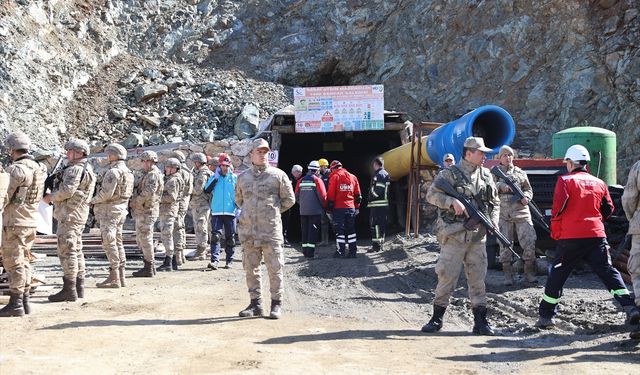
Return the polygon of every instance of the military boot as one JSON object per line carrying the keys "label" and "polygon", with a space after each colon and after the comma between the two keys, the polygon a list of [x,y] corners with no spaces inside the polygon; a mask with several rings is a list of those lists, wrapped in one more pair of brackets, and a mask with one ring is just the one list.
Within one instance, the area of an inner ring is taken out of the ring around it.
{"label": "military boot", "polygon": [[125,266],[123,265],[119,267],[119,271],[120,285],[122,287],[126,287],[125,276]]}
{"label": "military boot", "polygon": [[0,310],[0,317],[11,317],[24,316],[25,312],[23,304],[23,294],[21,293],[19,294],[10,294],[10,300],[8,304]]}
{"label": "military boot", "polygon": [[271,309],[269,317],[271,319],[280,319],[280,318],[282,314],[282,304],[281,300],[272,300],[271,305]]}
{"label": "military boot", "polygon": [[47,296],[50,302],[61,302],[68,301],[72,302],[76,301],[78,297],[76,287],[76,279],[71,279],[63,276],[63,286],[62,290],[55,294]]}
{"label": "military boot", "polygon": [[29,291],[26,291],[23,295],[23,308],[26,315],[27,313],[27,315],[31,313],[30,302],[30,295]]}
{"label": "military boot", "polygon": [[626,323],[631,325],[635,325],[640,324],[640,309],[634,305],[631,305],[627,306],[623,306],[623,309],[626,314]]}
{"label": "military boot", "polygon": [[198,245],[196,249],[196,253],[192,256],[191,257],[187,257],[187,260],[192,261],[200,261],[205,260],[206,252],[206,247],[201,245]]}
{"label": "military boot", "polygon": [[83,297],[84,299],[84,282],[85,280],[83,276],[78,276],[76,279],[76,287],[77,297],[82,299]]}
{"label": "military boot", "polygon": [[433,333],[438,331],[442,328],[443,322],[443,317],[446,310],[446,307],[439,306],[434,304],[434,309],[433,315],[429,322],[422,327],[421,331],[427,333]]}
{"label": "military boot", "polygon": [[242,317],[246,317],[263,316],[263,308],[260,299],[251,299],[250,303],[246,308],[239,312],[239,316]]}
{"label": "military boot", "polygon": [[179,249],[176,249],[174,256],[175,258],[176,265],[179,266],[183,264],[183,250]]}
{"label": "military boot", "polygon": [[168,256],[165,256],[163,263],[161,266],[157,268],[157,271],[162,272],[169,272],[173,271],[172,264],[172,257]]}
{"label": "military boot", "polygon": [[119,269],[110,269],[109,272],[109,276],[102,282],[96,284],[97,289],[98,288],[120,288],[119,271]]}
{"label": "military boot", "polygon": [[174,254],[171,259],[172,263],[171,264],[172,270],[177,271],[178,269],[177,258],[176,254]]}
{"label": "military boot", "polygon": [[531,260],[533,261],[525,261],[524,268],[524,276],[525,280],[529,283],[537,283],[536,272],[536,264],[535,260]]}
{"label": "military boot", "polygon": [[503,285],[508,286],[509,286],[513,285],[514,281],[513,274],[513,267],[511,263],[510,262],[506,262],[502,264],[504,277]]}
{"label": "military boot", "polygon": [[132,275],[134,277],[153,277],[153,268],[151,262],[144,260],[143,263],[144,263],[143,268],[133,272]]}
{"label": "military boot", "polygon": [[155,262],[155,258],[151,258],[153,259],[150,262],[151,270],[154,276],[156,275],[157,271],[156,272]]}
{"label": "military boot", "polygon": [[629,338],[635,340],[640,340],[640,328],[636,328],[634,331],[630,332]]}
{"label": "military boot", "polygon": [[474,322],[473,333],[481,335],[494,336],[495,334],[493,330],[489,325],[486,317],[487,315],[487,308],[484,306],[477,306],[472,309],[474,317]]}

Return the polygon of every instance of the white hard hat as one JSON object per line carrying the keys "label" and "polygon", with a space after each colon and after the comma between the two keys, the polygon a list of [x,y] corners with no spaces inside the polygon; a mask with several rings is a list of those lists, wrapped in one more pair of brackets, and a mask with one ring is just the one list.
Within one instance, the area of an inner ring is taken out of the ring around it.
{"label": "white hard hat", "polygon": [[320,167],[319,162],[315,160],[314,160],[309,163],[307,168],[311,170],[318,170]]}
{"label": "white hard hat", "polygon": [[572,162],[585,161],[590,161],[590,156],[588,150],[584,146],[580,145],[571,145],[567,150],[565,154],[564,160],[566,161],[571,160]]}

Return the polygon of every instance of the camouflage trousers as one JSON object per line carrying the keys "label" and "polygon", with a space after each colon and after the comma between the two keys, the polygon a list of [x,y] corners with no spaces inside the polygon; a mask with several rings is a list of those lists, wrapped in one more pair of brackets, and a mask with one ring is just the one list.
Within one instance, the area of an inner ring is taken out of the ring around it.
{"label": "camouflage trousers", "polygon": [[173,256],[175,247],[174,248],[175,226],[176,218],[172,216],[165,216],[161,215],[160,219],[161,239],[166,251],[165,255],[170,257]]}
{"label": "camouflage trousers", "polygon": [[486,296],[485,279],[487,271],[487,258],[485,246],[485,241],[477,242],[462,243],[451,237],[447,237],[446,243],[441,244],[440,255],[435,268],[435,271],[438,277],[438,281],[435,293],[434,304],[443,307],[447,307],[451,296],[457,284],[463,264],[467,281],[469,298],[473,307],[486,305]]}
{"label": "camouflage trousers", "polygon": [[633,290],[634,288],[635,302],[636,306],[640,306],[640,234],[632,234],[632,246],[630,252],[630,256],[627,265],[629,273],[631,275]]}
{"label": "camouflage trousers", "polygon": [[268,272],[270,288],[271,299],[276,300],[282,300],[283,294],[283,276],[284,254],[284,247],[280,244],[276,245],[272,244],[268,245],[256,246],[246,244],[242,244],[243,250],[243,266],[245,271],[248,290],[251,299],[256,299],[261,298],[261,262],[264,255],[264,262]]}
{"label": "camouflage trousers", "polygon": [[83,252],[82,232],[86,224],[68,221],[58,221],[57,234],[57,243],[58,247],[57,252],[63,271],[64,278],[75,279],[78,277],[84,278],[85,272],[85,260]]}
{"label": "camouflage trousers", "polygon": [[138,248],[142,251],[144,260],[150,262],[154,262],[153,232],[154,226],[158,218],[148,215],[140,215],[135,217],[136,241]]}
{"label": "camouflage trousers", "polygon": [[2,235],[3,241],[1,249],[2,257],[2,263],[8,274],[9,282],[9,292],[15,295],[21,295],[30,289],[30,286],[32,274],[29,259],[29,252],[35,240],[36,234],[36,228],[26,227],[12,226],[10,227],[3,227]]}
{"label": "camouflage trousers", "polygon": [[192,208],[191,210],[197,247],[207,249],[209,240],[210,211],[210,207],[207,203],[207,205],[197,206]]}
{"label": "camouflage trousers", "polygon": [[173,238],[174,246],[175,250],[184,250],[186,243],[185,218],[188,210],[189,202],[189,198],[186,198],[185,201],[181,201],[179,205],[178,215],[175,221],[175,225],[173,231]]}
{"label": "camouflage trousers", "polygon": [[126,261],[126,257],[123,244],[122,230],[126,213],[112,216],[107,216],[98,218],[100,229],[103,248],[106,254],[109,264],[110,269],[115,270],[125,266]]}
{"label": "camouflage trousers", "polygon": [[[514,241],[514,233],[516,233],[518,241],[523,250],[522,257],[523,261],[530,261],[535,260],[535,253],[536,251],[535,244],[537,236],[531,219],[505,220],[501,218],[499,224],[499,229],[509,241]],[[511,262],[513,254],[509,249],[500,244],[500,263],[506,263]]]}

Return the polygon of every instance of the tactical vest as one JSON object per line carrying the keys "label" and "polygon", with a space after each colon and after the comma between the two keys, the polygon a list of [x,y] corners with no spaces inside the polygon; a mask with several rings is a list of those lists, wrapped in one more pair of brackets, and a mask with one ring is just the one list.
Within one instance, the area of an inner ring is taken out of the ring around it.
{"label": "tactical vest", "polygon": [[[118,196],[122,199],[127,199],[131,197],[133,193],[134,183],[134,175],[130,170],[122,171],[123,172],[118,183],[116,190]],[[116,193],[113,194],[116,195]]]}
{"label": "tactical vest", "polygon": [[[454,165],[448,168],[452,173],[454,180],[453,186],[457,192],[464,195],[471,203],[474,207],[478,208],[481,212],[487,216],[489,215],[490,208],[487,203],[491,201],[491,175],[483,169],[480,170],[480,176],[483,183],[479,191],[475,194],[472,192],[475,190],[470,182],[458,166]],[[451,224],[457,222],[465,222],[466,216],[464,215],[456,216],[454,211],[452,208],[445,210],[440,209],[440,214],[444,222]]]}
{"label": "tactical vest", "polygon": [[[26,177],[27,175],[27,181],[31,178],[31,183],[27,186],[22,186],[18,188],[11,199],[10,203],[32,205],[40,202],[43,196],[44,190],[44,183],[46,178],[46,174],[41,166],[41,164],[31,159],[20,159],[13,164],[22,169]],[[34,165],[30,165],[22,161],[31,160],[36,164]]]}

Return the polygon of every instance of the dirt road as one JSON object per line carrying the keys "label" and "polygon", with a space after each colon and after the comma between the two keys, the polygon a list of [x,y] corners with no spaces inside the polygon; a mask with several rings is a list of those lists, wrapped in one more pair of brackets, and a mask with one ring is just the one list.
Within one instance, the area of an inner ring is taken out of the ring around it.
{"label": "dirt road", "polygon": [[[490,321],[499,333],[494,337],[481,337],[470,334],[472,319],[464,288],[459,288],[447,312],[444,331],[435,335],[424,335],[418,330],[430,316],[435,281],[434,265],[437,258],[437,246],[431,238],[413,243],[397,241],[391,250],[375,255],[365,254],[354,260],[336,260],[331,257],[332,248],[320,248],[317,259],[307,262],[295,248],[287,248],[285,315],[280,321],[238,318],[236,313],[248,303],[243,271],[238,263],[234,269],[203,272],[206,262],[190,262],[178,272],[161,274],[153,279],[129,279],[128,287],[116,290],[100,290],[93,287],[106,273],[106,260],[91,260],[86,298],[82,302],[54,304],[45,302],[49,291],[35,293],[33,315],[23,318],[9,318],[0,320],[0,374],[97,374],[200,373],[307,374],[496,374],[509,373],[538,374],[635,374],[640,373],[640,345],[627,339],[629,329],[623,325],[624,317],[594,277],[588,274],[573,276],[565,289],[560,316],[560,327],[552,331],[540,331],[532,327],[542,287],[501,287],[498,273],[490,271],[487,281],[490,298]],[[61,274],[57,258],[49,258],[37,268],[57,283]],[[142,263],[133,259],[128,266],[128,274]],[[462,276],[459,287],[467,283]]]}

